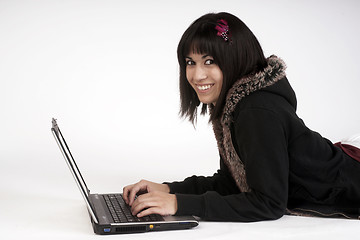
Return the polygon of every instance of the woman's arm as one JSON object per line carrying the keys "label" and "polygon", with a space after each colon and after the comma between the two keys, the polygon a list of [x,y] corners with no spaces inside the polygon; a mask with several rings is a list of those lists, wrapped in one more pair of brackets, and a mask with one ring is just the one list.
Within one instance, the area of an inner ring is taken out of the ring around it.
{"label": "woman's arm", "polygon": [[206,192],[200,195],[188,194],[176,194],[178,206],[177,215],[196,215],[208,220],[227,221],[255,221],[280,218],[284,213],[287,205],[288,191],[288,183],[289,163],[287,149],[286,133],[281,122],[276,114],[268,110],[260,109],[260,108],[246,110],[241,112],[235,121],[233,132],[233,141],[240,158],[245,165],[247,182],[252,192],[234,194],[225,196],[213,191]]}
{"label": "woman's arm", "polygon": [[183,181],[179,182],[166,183],[170,189],[170,193],[189,194],[195,194],[197,195],[202,194],[208,191],[215,191],[222,195],[226,195],[234,193],[239,192],[239,190],[236,185],[229,172],[227,167],[224,163],[222,159],[220,159],[220,169],[212,176],[207,177],[199,176],[192,176],[187,178]]}
{"label": "woman's arm", "polygon": [[191,177],[180,183],[172,183],[168,185],[171,191],[178,192],[175,195],[154,190],[153,194],[144,194],[134,202],[133,207],[134,214],[140,213],[142,209],[147,209],[146,215],[152,213],[183,215],[196,215],[206,220],[227,221],[241,221],[245,222],[276,219],[283,215],[287,206],[289,163],[287,149],[286,133],[276,114],[268,110],[260,109],[251,109],[241,113],[235,122],[233,130],[233,141],[240,158],[245,166],[247,182],[251,190],[250,192],[241,192],[237,190],[231,194],[229,190],[234,188],[234,182],[229,180],[230,173],[221,172],[211,177]]}

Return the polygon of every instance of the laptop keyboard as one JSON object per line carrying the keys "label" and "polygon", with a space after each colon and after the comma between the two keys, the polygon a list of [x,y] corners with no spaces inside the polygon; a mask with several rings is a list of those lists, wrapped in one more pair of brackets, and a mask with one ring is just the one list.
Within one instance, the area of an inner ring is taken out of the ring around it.
{"label": "laptop keyboard", "polygon": [[163,217],[162,216],[157,214],[153,214],[140,218],[136,217],[131,214],[130,208],[125,202],[121,194],[110,194],[106,195],[103,195],[106,203],[112,216],[115,223],[134,222],[146,222],[163,221]]}

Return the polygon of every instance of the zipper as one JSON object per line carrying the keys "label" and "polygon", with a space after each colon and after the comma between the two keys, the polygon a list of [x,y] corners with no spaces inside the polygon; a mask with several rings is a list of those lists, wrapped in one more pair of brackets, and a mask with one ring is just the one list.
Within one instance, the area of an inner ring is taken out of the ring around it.
{"label": "zipper", "polygon": [[[297,208],[290,209],[286,209],[287,211],[290,215],[301,216],[311,217],[320,216],[329,218],[331,217],[342,216],[343,218],[350,219],[354,219],[354,217],[351,217],[341,212],[325,213],[318,211],[310,209],[298,208]],[[360,216],[356,216],[358,217],[356,218],[360,220]]]}

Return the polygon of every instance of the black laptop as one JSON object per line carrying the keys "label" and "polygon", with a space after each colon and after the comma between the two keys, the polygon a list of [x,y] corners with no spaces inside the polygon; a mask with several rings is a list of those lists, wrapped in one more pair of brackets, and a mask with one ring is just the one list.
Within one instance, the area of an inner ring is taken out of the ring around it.
{"label": "black laptop", "polygon": [[172,216],[150,215],[142,218],[138,218],[130,213],[130,207],[125,203],[120,193],[112,194],[91,194],[85,182],[65,140],[58,126],[56,119],[52,119],[52,132],[71,172],[76,182],[85,201],[91,220],[93,227],[95,233],[103,235],[110,234],[136,233],[154,231],[190,229],[198,225],[198,221],[193,216]]}

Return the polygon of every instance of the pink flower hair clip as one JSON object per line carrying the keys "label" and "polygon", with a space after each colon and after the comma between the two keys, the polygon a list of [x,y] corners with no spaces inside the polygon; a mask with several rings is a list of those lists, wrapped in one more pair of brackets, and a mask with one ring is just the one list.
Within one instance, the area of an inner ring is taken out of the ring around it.
{"label": "pink flower hair clip", "polygon": [[227,21],[223,19],[221,19],[217,21],[217,25],[215,26],[215,30],[217,30],[217,36],[218,36],[222,37],[225,41],[226,42],[231,41],[230,37],[229,28]]}

